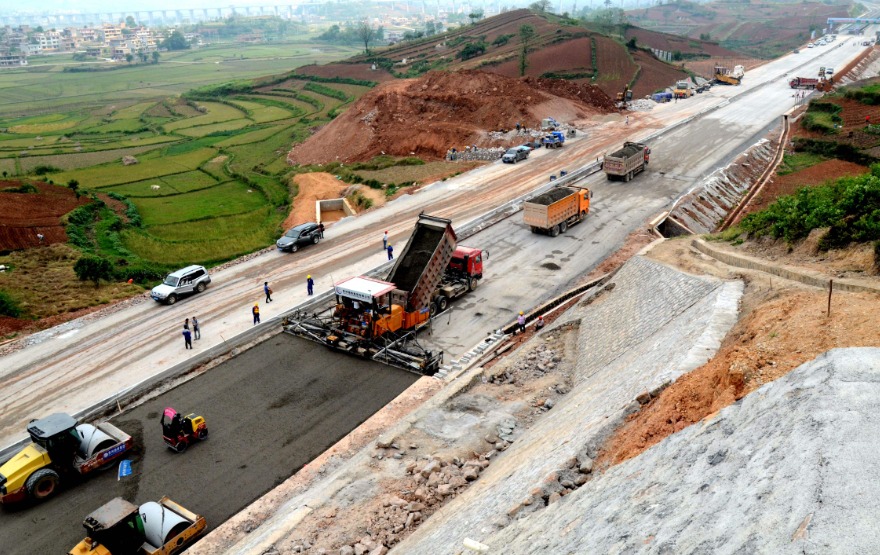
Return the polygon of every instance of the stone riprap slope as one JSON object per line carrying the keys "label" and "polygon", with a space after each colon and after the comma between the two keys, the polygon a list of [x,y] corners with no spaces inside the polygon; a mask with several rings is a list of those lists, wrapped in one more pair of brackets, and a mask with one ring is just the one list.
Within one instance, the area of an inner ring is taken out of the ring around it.
{"label": "stone riprap slope", "polygon": [[[718,416],[675,434],[643,454],[616,467],[537,514],[487,536],[483,540],[509,555],[549,553],[720,554],[755,553],[779,555],[876,553],[880,542],[880,529],[876,525],[880,494],[880,348],[833,349],[720,412]],[[468,527],[467,533],[480,534],[476,527]]]}
{"label": "stone riprap slope", "polygon": [[[645,398],[682,374],[705,362],[735,322],[742,283],[713,281],[684,274],[639,256],[632,258],[601,291],[584,300],[555,322],[553,328],[579,323],[578,365],[574,388],[543,419],[525,433],[479,477],[472,487],[433,515],[431,519],[395,548],[395,552],[418,554],[459,554],[465,537],[486,541],[500,552],[508,553],[507,539],[498,542],[495,537],[507,527],[534,520],[594,480],[591,465],[600,445],[628,414],[640,407],[636,397]],[[577,549],[565,551],[550,549],[545,553],[589,552],[604,553],[610,550]],[[539,553],[533,545],[524,547],[522,553]]]}

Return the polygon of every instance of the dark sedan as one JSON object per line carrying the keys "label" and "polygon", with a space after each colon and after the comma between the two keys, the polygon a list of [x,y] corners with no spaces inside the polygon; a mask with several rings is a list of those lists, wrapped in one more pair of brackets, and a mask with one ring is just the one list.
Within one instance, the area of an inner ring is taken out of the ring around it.
{"label": "dark sedan", "polygon": [[288,250],[295,253],[300,247],[307,245],[320,243],[321,233],[319,224],[313,223],[305,223],[294,227],[290,230],[275,243],[279,250]]}

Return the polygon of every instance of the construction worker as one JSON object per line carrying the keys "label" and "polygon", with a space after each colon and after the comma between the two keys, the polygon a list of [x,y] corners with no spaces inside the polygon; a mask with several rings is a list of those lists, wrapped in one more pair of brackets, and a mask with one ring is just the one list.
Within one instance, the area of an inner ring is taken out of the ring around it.
{"label": "construction worker", "polygon": [[519,133],[521,126],[519,122],[516,123],[516,128]]}
{"label": "construction worker", "polygon": [[628,114],[625,119],[625,125],[628,125],[629,121],[629,119]]}
{"label": "construction worker", "polygon": [[535,326],[536,330],[540,330],[541,329],[545,326],[545,322],[543,318],[543,316],[539,316],[537,322],[536,320]]}
{"label": "construction worker", "polygon": [[193,349],[191,339],[191,334],[190,330],[185,328],[182,333],[185,341],[185,349]]}
{"label": "construction worker", "polygon": [[387,250],[388,244],[388,233],[386,230],[383,235],[383,250]]}
{"label": "construction worker", "polygon": [[264,282],[264,292],[266,296],[266,301],[267,303],[272,302],[271,293],[272,295],[272,289],[268,287],[268,282]]}
{"label": "construction worker", "polygon": [[865,121],[866,125],[870,125],[870,115],[867,115],[865,119]]}
{"label": "construction worker", "polygon": [[260,323],[260,313],[258,303],[255,303],[254,307],[252,308],[253,320],[253,324],[255,325]]}
{"label": "construction worker", "polygon": [[309,296],[313,296],[313,292],[314,282],[310,274],[307,277],[307,292]]}
{"label": "construction worker", "polygon": [[198,320],[196,316],[192,317],[194,339],[196,340],[200,340],[200,326]]}
{"label": "construction worker", "polygon": [[321,239],[325,238],[324,237],[324,232],[325,228],[322,222],[320,222],[319,225],[319,230]]}
{"label": "construction worker", "polygon": [[393,258],[393,248],[391,244],[387,245],[388,260],[392,260]]}
{"label": "construction worker", "polygon": [[520,332],[525,332],[526,319],[523,312],[521,311],[518,316],[517,319],[517,331]]}

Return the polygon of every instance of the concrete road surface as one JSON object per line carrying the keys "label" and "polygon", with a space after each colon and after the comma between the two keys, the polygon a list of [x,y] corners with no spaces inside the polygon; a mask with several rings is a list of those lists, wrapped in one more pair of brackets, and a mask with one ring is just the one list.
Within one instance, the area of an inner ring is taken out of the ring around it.
{"label": "concrete road surface", "polygon": [[[196,343],[196,353],[250,328],[250,307],[262,298],[262,281],[269,280],[276,291],[274,304],[260,306],[265,320],[305,300],[305,275],[313,274],[319,291],[330,287],[332,279],[356,275],[381,263],[385,257],[380,248],[382,231],[389,230],[394,245],[401,247],[420,211],[451,218],[457,226],[544,183],[552,172],[580,167],[626,139],[636,139],[728,99],[730,104],[681,128],[655,145],[650,172],[628,185],[596,183],[594,222],[574,228],[571,235],[551,245],[549,238],[516,235],[484,240],[478,236],[468,239],[468,244],[517,255],[499,259],[494,251],[487,270],[486,294],[496,287],[506,295],[492,300],[500,307],[494,316],[469,324],[482,331],[507,318],[511,311],[532,305],[565,287],[580,268],[592,268],[650,213],[686,191],[705,173],[751,142],[755,134],[794,104],[785,81],[795,75],[815,75],[820,65],[841,68],[863,50],[848,39],[776,60],[749,72],[740,87],[717,87],[690,100],[662,105],[649,112],[631,114],[628,127],[620,118],[590,129],[586,137],[569,142],[563,149],[536,151],[528,161],[514,165],[496,163],[401,198],[381,209],[332,225],[324,243],[295,254],[272,252],[216,273],[207,292],[168,307],[148,301],[95,320],[82,319],[26,338],[27,346],[0,359],[0,447],[22,438],[27,420],[58,411],[74,413],[187,359],[194,351],[184,351],[180,334],[183,319],[195,315],[202,321],[203,339]],[[492,285],[496,275],[533,268],[525,286]],[[564,272],[553,272],[533,262],[556,254],[578,261],[576,265],[563,261]],[[466,341],[451,336],[446,342],[454,355],[465,348]],[[584,239],[591,248],[572,257],[576,238]],[[479,312],[478,298],[473,298],[474,312]],[[518,215],[505,225],[515,225]],[[497,250],[493,241],[503,239]]]}
{"label": "concrete road surface", "polygon": [[[414,373],[328,351],[324,347],[282,333],[173,390],[111,421],[134,437],[136,448],[127,458],[132,459],[133,474],[118,481],[115,468],[62,490],[58,496],[36,506],[25,505],[0,508],[0,527],[3,539],[0,553],[7,555],[65,554],[85,537],[82,522],[86,515],[116,496],[137,504],[157,500],[164,495],[206,517],[210,529],[218,525],[288,477],[347,434],[418,379]],[[209,430],[209,440],[192,445],[182,454],[174,453],[163,444],[159,419],[165,406],[205,416]]]}

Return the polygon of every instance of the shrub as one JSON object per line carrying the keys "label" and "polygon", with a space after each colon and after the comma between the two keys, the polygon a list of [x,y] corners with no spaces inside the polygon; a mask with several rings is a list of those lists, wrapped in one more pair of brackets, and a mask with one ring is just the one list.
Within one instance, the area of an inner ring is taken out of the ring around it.
{"label": "shrub", "polygon": [[20,307],[17,301],[4,291],[0,289],[0,315],[16,318],[20,317],[21,313]]}
{"label": "shrub", "polygon": [[510,39],[516,35],[514,34],[502,34],[495,38],[492,43],[493,46],[502,46],[508,43]]}
{"label": "shrub", "polygon": [[458,55],[462,60],[467,60],[476,57],[485,53],[487,45],[483,42],[472,43],[468,42],[464,46]]}
{"label": "shrub", "polygon": [[80,281],[93,281],[97,289],[100,279],[108,280],[113,276],[113,266],[110,261],[100,257],[90,255],[86,255],[78,259],[74,266],[74,271]]}
{"label": "shrub", "polygon": [[36,175],[42,176],[47,174],[52,173],[60,172],[60,169],[50,165],[41,164],[34,167],[33,172]]}
{"label": "shrub", "polygon": [[12,187],[3,189],[2,192],[13,193],[39,193],[38,189],[33,185],[29,183],[23,183],[17,187]]}

